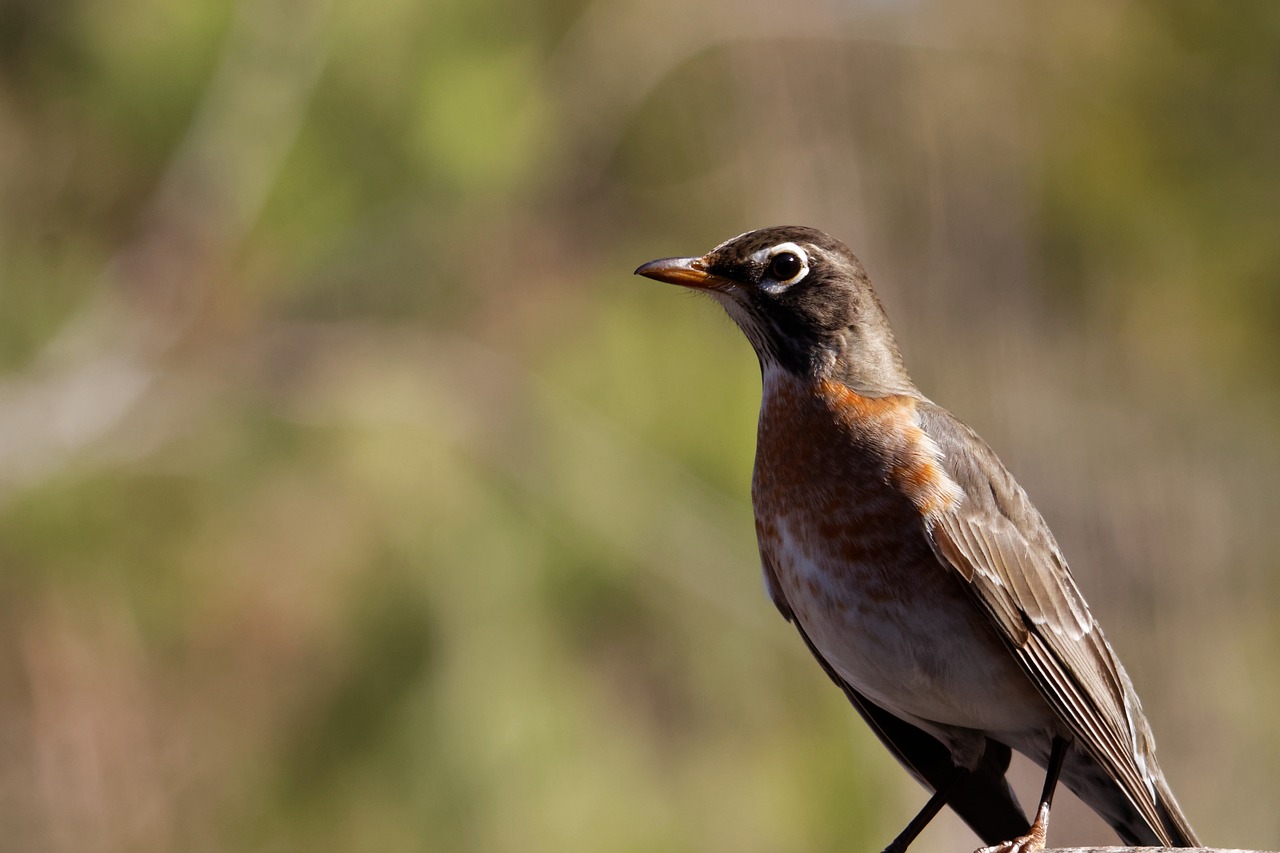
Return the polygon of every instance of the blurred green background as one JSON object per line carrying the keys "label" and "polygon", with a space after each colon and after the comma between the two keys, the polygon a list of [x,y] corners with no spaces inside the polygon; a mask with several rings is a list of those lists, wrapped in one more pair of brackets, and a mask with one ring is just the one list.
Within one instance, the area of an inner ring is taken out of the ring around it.
{"label": "blurred green background", "polygon": [[[759,375],[747,343],[712,303],[629,275],[652,257],[698,253],[750,227],[811,224],[847,240],[871,270],[921,388],[984,433],[1041,506],[1144,698],[1170,779],[1194,825],[1215,846],[1276,848],[1280,757],[1280,523],[1280,5],[1271,0],[1026,2],[626,0],[0,0],[0,849],[19,851],[878,851],[924,800],[822,675],[761,592],[748,497]],[[1114,837],[1065,796],[1055,814],[1054,843],[1110,842]],[[921,838],[920,851],[969,850],[976,841],[951,818]],[[1040,773],[1018,767],[1023,801],[1034,801]]]}

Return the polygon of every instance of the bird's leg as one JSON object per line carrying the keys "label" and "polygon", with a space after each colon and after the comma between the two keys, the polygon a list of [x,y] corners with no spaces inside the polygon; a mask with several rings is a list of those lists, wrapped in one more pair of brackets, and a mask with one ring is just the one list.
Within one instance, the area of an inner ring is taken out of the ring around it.
{"label": "bird's leg", "polygon": [[976,853],[1033,853],[1044,849],[1046,840],[1049,815],[1053,797],[1070,742],[1062,737],[1055,737],[1053,740],[1043,789],[1035,819],[1027,834],[993,846],[981,848]]}
{"label": "bird's leg", "polygon": [[955,772],[947,782],[938,788],[920,811],[889,845],[884,849],[883,853],[905,853],[908,847],[945,805],[956,788],[971,771],[963,767],[957,767]]}

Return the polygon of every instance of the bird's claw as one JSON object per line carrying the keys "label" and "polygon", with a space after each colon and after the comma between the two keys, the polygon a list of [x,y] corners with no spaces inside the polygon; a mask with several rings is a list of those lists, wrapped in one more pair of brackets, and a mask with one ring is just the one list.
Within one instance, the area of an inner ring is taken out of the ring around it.
{"label": "bird's claw", "polygon": [[1036,831],[1034,825],[1032,831],[1025,835],[991,846],[980,848],[974,853],[1037,853],[1045,848],[1045,833]]}

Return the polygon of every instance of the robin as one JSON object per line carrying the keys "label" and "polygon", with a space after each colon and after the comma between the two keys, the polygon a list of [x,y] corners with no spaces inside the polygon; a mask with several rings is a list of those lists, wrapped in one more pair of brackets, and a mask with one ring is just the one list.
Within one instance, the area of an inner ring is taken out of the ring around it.
{"label": "robin", "polygon": [[[1155,759],[1153,736],[1133,686],[1083,598],[1047,525],[1011,474],[977,433],[922,395],[908,376],[882,307],[860,262],[845,244],[813,228],[772,227],[737,236],[700,257],[660,259],[638,267],[636,274],[706,292],[722,305],[748,338],[760,362],[763,388],[752,496],[765,584],[774,604],[888,749],[933,795],[885,851],[902,852],[947,804],[989,845],[982,853],[1031,853],[1044,847],[1053,795],[1059,778],[1132,846],[1200,846]],[[1047,771],[1037,811],[1029,824],[1005,777],[1013,749],[1025,755]]]}

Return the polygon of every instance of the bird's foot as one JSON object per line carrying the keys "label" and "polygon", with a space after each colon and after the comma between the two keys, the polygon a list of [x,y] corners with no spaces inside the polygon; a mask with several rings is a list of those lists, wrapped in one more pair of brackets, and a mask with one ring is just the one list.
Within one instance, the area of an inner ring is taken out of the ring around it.
{"label": "bird's foot", "polygon": [[1038,819],[1031,827],[1027,834],[1009,840],[996,845],[981,848],[975,853],[1037,853],[1045,848],[1047,820],[1043,823]]}

